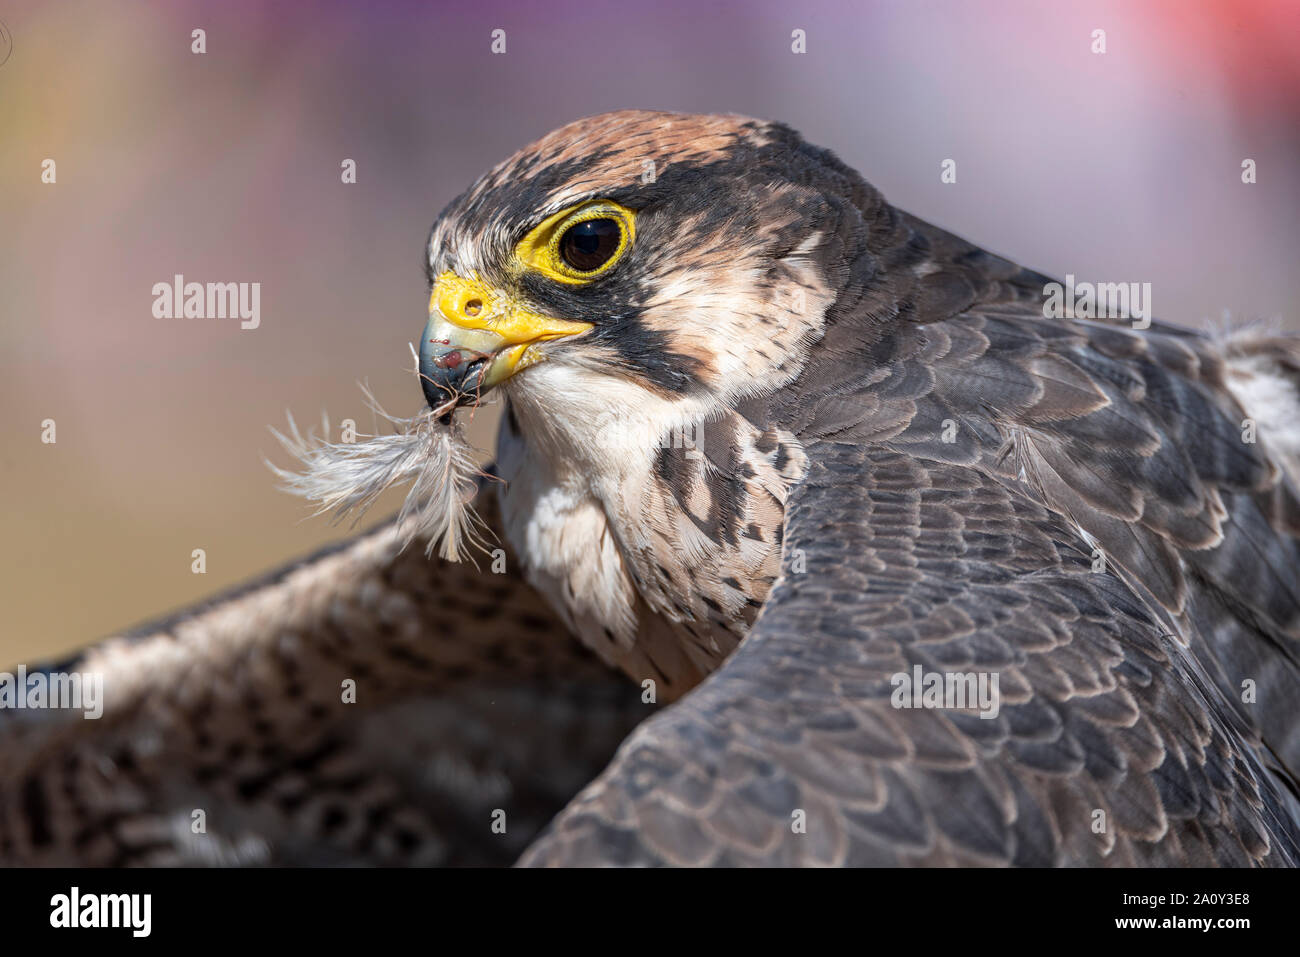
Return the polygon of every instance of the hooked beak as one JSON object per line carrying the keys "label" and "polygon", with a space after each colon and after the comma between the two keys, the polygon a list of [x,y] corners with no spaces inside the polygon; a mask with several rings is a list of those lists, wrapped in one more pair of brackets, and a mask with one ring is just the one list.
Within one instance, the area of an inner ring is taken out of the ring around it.
{"label": "hooked beak", "polygon": [[516,303],[473,276],[467,279],[446,271],[436,279],[430,300],[428,319],[419,350],[419,370],[422,389],[430,407],[436,409],[453,400],[457,406],[474,402],[485,392],[543,357],[538,347],[543,342],[575,336],[592,329],[592,324],[549,317],[519,309]]}

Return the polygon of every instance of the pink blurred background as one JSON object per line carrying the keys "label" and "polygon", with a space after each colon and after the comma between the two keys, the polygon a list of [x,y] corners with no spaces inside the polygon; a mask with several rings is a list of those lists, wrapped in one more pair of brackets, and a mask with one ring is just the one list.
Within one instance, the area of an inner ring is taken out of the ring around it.
{"label": "pink blurred background", "polygon": [[[165,2],[0,3],[13,48],[0,69],[0,534],[0,666],[40,660],[186,603],[343,534],[276,489],[261,457],[283,460],[266,428],[292,410],[299,420],[352,417],[370,427],[356,382],[365,378],[390,411],[407,415],[421,404],[407,349],[424,322],[423,242],[436,213],[481,171],[547,130],[582,115],[625,107],[738,112],[787,122],[854,165],[895,203],[1030,267],[1087,279],[1152,282],[1155,315],[1195,326],[1231,313],[1298,324],[1300,296],[1300,4],[1283,0],[1084,3],[996,2],[741,3],[479,2],[470,4]],[[151,287],[179,273],[194,281],[261,282],[261,328],[244,332],[236,321],[154,319]],[[340,162],[357,160],[358,183],[340,183]],[[207,574],[191,574],[192,549],[207,550]],[[1241,183],[1242,159],[1257,161],[1258,184]],[[41,420],[57,421],[57,444],[41,444]],[[953,158],[958,183],[940,184],[940,162]],[[57,184],[41,184],[43,159],[57,161]],[[490,53],[491,31],[506,30],[506,54]],[[191,54],[192,29],[205,29],[207,53]],[[807,54],[791,53],[793,29],[807,31]],[[1105,29],[1107,53],[1092,54],[1092,30]]]}

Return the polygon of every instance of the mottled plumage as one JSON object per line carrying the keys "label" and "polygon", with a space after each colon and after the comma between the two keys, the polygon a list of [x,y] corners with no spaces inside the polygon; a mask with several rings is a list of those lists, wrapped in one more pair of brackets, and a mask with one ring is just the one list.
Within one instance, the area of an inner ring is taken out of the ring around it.
{"label": "mottled plumage", "polygon": [[[102,672],[106,707],[100,720],[84,720],[80,711],[0,711],[0,863],[14,865],[334,864],[364,862],[388,865],[509,864],[572,793],[604,765],[620,739],[652,710],[561,630],[543,601],[515,577],[427,558],[422,547],[403,548],[406,532],[391,523],[210,603],[104,644],[52,669]],[[492,812],[507,810],[506,833],[491,831]],[[342,683],[356,682],[355,704],[343,703]],[[194,833],[194,810],[204,811],[204,834]],[[494,509],[485,508],[483,518],[495,529]]]}
{"label": "mottled plumage", "polygon": [[[544,713],[550,701],[581,735],[536,762],[501,759],[506,813],[519,800],[529,837],[574,780],[598,768],[618,735],[644,717],[609,763],[527,848],[523,864],[1293,865],[1300,861],[1300,414],[1297,341],[1247,328],[1213,338],[1172,326],[1044,316],[1048,280],[899,211],[843,163],[783,126],[739,118],[627,112],[586,119],[549,135],[490,172],[439,217],[428,246],[434,310],[421,357],[426,394],[477,378],[504,395],[507,410],[498,449],[500,532],[518,557],[504,578],[396,552],[390,529],[152,637],[91,652],[132,675],[131,696],[101,728],[0,717],[0,860],[129,860],[114,801],[135,800],[126,821],[146,830],[215,795],[272,859],[486,860],[521,847],[519,833],[492,846],[487,816],[468,820],[409,778],[422,760],[358,747],[368,724],[395,743],[431,741],[424,708],[487,722],[499,706],[475,697],[482,685],[517,687],[518,703]],[[381,824],[328,828],[296,806],[261,814],[266,790],[200,756],[236,747],[255,779],[289,780],[314,808],[335,785],[309,743],[324,738],[359,767],[357,788],[389,782]],[[573,278],[520,259],[548,218],[593,201],[632,211],[636,236],[601,270]],[[894,675],[922,672],[997,674],[999,709],[896,707]],[[340,713],[322,703],[361,650],[369,671],[412,710],[402,724],[383,709]],[[634,680],[621,686],[577,652],[514,574],[516,567],[580,641]],[[213,744],[195,732],[250,700],[266,711]],[[392,853],[397,816],[420,821],[407,856]],[[496,729],[485,754],[510,754],[523,729]],[[167,761],[141,766],[140,747],[163,740]],[[484,620],[464,612],[466,590],[483,593]],[[183,835],[146,845],[165,854],[188,848]],[[646,682],[670,705],[647,717]],[[470,298],[439,299],[453,276]]]}

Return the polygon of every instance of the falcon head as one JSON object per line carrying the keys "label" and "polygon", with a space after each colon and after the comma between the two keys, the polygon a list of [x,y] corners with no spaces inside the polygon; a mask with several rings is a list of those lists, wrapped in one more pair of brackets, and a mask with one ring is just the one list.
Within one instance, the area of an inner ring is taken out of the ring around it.
{"label": "falcon head", "polygon": [[827,152],[807,145],[789,128],[741,117],[622,111],[579,121],[556,130],[486,174],[445,210],[431,231],[427,259],[432,290],[420,354],[421,382],[431,408],[472,403],[488,390],[500,388],[517,414],[537,420],[541,429],[590,444],[593,430],[610,423],[610,409],[645,419],[650,432],[706,413],[710,406],[773,390],[797,375],[831,295],[826,263],[843,261],[843,239],[826,227],[830,205],[847,202],[809,184],[816,178],[867,190],[861,179]]}

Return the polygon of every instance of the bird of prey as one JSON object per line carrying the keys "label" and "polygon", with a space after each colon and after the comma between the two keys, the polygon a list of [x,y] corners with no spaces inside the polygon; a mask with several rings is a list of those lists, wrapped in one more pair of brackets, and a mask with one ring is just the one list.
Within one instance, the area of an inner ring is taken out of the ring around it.
{"label": "bird of prey", "polygon": [[[731,116],[622,111],[579,121],[550,133],[486,174],[437,218],[426,249],[431,302],[418,365],[427,403],[447,418],[488,396],[505,402],[496,460],[474,506],[500,544],[503,572],[428,558],[393,522],[217,601],[97,647],[55,669],[103,673],[107,708],[99,722],[62,712],[0,712],[0,860],[9,863],[521,863],[527,865],[1295,865],[1300,858],[1300,344],[1255,326],[1211,336],[1166,324],[1049,314],[1049,280],[894,208],[852,168],[782,124]],[[996,679],[996,702],[961,700],[967,679]]]}

